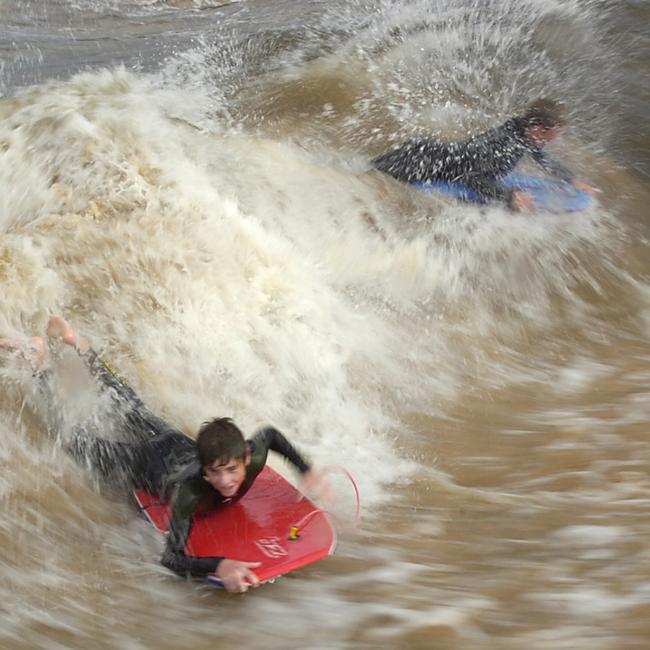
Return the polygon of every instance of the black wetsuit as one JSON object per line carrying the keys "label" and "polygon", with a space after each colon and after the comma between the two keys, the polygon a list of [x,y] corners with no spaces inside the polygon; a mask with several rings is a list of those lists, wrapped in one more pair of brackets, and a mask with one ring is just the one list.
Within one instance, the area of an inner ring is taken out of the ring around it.
{"label": "black wetsuit", "polygon": [[[186,555],[185,548],[195,514],[239,498],[245,494],[265,465],[269,449],[287,458],[302,474],[310,469],[309,465],[278,429],[269,426],[259,431],[246,443],[251,455],[243,483],[234,498],[225,499],[205,480],[198,459],[195,441],[151,412],[127,383],[94,352],[83,355],[92,374],[100,380],[103,389],[110,393],[120,425],[133,440],[129,442],[108,440],[97,436],[87,428],[76,429],[66,449],[79,461],[89,465],[106,479],[111,479],[130,488],[142,488],[160,495],[161,499],[172,498],[172,515],[161,564],[182,575],[205,576],[214,572],[223,557],[198,558]],[[41,385],[51,407],[52,401],[47,379],[44,374]]]}
{"label": "black wetsuit", "polygon": [[269,427],[259,431],[247,443],[251,455],[244,480],[236,495],[231,498],[224,498],[205,480],[198,461],[187,467],[179,478],[172,503],[172,512],[166,546],[162,559],[162,564],[181,575],[204,576],[214,573],[223,557],[194,557],[186,555],[185,548],[195,513],[209,510],[242,497],[252,485],[255,479],[265,466],[269,450],[278,452],[291,462],[302,473],[309,471],[309,466],[295,449],[277,429]]}
{"label": "black wetsuit", "polygon": [[513,171],[524,155],[528,154],[548,173],[570,183],[575,176],[568,169],[544,153],[542,149],[528,138],[526,124],[515,116],[496,128],[464,141],[447,143],[432,139],[411,140],[392,151],[378,157],[371,161],[374,167],[405,183],[425,183],[435,181],[461,182],[485,198],[509,201],[513,191],[499,185],[499,181]]}

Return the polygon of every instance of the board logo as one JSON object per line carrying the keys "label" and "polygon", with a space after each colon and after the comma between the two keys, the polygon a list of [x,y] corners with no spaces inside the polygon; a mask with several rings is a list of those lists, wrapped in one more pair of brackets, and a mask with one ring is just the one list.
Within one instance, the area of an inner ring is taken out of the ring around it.
{"label": "board logo", "polygon": [[269,558],[279,558],[288,555],[288,551],[281,545],[280,540],[277,536],[272,536],[274,537],[261,538],[255,541],[256,546]]}

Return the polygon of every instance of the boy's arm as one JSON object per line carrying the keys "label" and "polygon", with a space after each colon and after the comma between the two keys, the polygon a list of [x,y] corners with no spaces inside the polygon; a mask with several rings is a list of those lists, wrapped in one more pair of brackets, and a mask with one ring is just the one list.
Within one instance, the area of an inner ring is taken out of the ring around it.
{"label": "boy's arm", "polygon": [[542,169],[553,176],[568,183],[573,183],[575,176],[569,169],[547,154],[541,149],[536,149],[531,152],[531,156]]}
{"label": "boy's arm", "polygon": [[499,181],[493,177],[476,175],[468,175],[459,179],[463,183],[468,187],[476,192],[482,197],[489,200],[497,200],[509,203],[512,197],[512,190],[501,185]]}
{"label": "boy's arm", "polygon": [[165,550],[160,562],[167,568],[184,577],[190,576],[202,578],[213,575],[221,580],[225,589],[231,592],[244,592],[251,586],[256,587],[260,581],[252,570],[260,566],[260,562],[244,562],[221,557],[198,557],[188,556],[185,552],[185,547],[191,527],[191,519],[198,499],[187,486],[181,485],[174,501],[172,516],[169,527]]}
{"label": "boy's arm", "polygon": [[282,455],[294,465],[302,475],[311,470],[311,466],[291,444],[281,432],[273,427],[266,427],[258,432],[251,440],[255,446],[261,445]]}
{"label": "boy's arm", "polygon": [[174,499],[172,509],[172,515],[169,526],[165,549],[160,562],[167,568],[182,576],[205,577],[210,574],[214,574],[224,557],[198,557],[188,556],[185,552],[185,546],[189,536],[194,508],[198,500],[185,485],[181,485]]}

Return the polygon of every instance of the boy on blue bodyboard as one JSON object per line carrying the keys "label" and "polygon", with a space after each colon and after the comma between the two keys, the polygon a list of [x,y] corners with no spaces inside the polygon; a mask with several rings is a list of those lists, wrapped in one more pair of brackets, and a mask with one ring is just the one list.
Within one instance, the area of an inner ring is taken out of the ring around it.
{"label": "boy on blue bodyboard", "polygon": [[584,192],[593,193],[597,189],[585,181],[576,179],[573,173],[563,165],[549,156],[543,149],[549,143],[555,139],[567,121],[562,105],[550,99],[538,99],[530,104],[523,115],[511,118],[498,127],[460,142],[444,142],[434,139],[420,139],[408,141],[395,149],[374,159],[372,163],[375,168],[403,182],[414,184],[424,184],[436,182],[460,183],[485,202],[493,200],[503,201],[514,211],[530,211],[534,209],[533,197],[524,190],[505,187],[500,182],[510,174],[525,155],[529,155],[544,171]]}
{"label": "boy on blue bodyboard", "polygon": [[[115,410],[111,413],[131,441],[109,440],[96,435],[96,431],[77,427],[65,447],[78,462],[86,463],[103,478],[116,481],[130,489],[140,488],[159,495],[162,501],[171,497],[172,514],[161,564],[180,575],[218,579],[228,591],[241,592],[260,583],[253,570],[260,564],[219,557],[194,557],[187,554],[185,549],[195,515],[240,498],[249,490],[265,465],[269,451],[275,451],[291,462],[303,476],[303,490],[327,491],[326,482],[321,474],[314,471],[280,431],[272,427],[263,428],[247,441],[230,418],[217,418],[203,424],[195,441],[150,411],[124,379],[92,350],[87,340],[77,334],[68,322],[59,317],[51,317],[47,329],[48,337],[59,340],[75,349],[101,387],[110,397]],[[0,348],[21,351],[29,358],[48,412],[48,424],[58,431],[62,428],[60,410],[51,388],[46,341],[43,337],[35,337],[26,341],[0,337]]]}

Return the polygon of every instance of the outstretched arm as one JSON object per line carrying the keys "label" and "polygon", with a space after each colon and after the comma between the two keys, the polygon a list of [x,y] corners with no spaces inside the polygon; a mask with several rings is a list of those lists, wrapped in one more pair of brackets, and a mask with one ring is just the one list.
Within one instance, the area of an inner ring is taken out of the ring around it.
{"label": "outstretched arm", "polygon": [[523,191],[513,190],[502,185],[495,178],[474,176],[462,179],[466,185],[487,199],[504,201],[511,210],[518,212],[533,212],[535,209],[533,199],[530,195]]}
{"label": "outstretched arm", "polygon": [[598,188],[589,182],[578,178],[566,167],[556,160],[549,156],[540,149],[532,154],[534,159],[545,171],[559,179],[571,184],[578,190],[592,194],[600,192]]}
{"label": "outstretched arm", "polygon": [[546,153],[541,149],[537,149],[531,152],[532,157],[538,165],[548,173],[553,176],[568,183],[573,183],[575,176],[569,169]]}
{"label": "outstretched arm", "polygon": [[255,446],[261,445],[282,455],[298,469],[302,476],[301,487],[302,491],[327,500],[331,500],[333,491],[326,476],[325,470],[314,470],[311,466],[281,432],[273,427],[266,427],[256,434],[251,441]]}
{"label": "outstretched arm", "polygon": [[309,471],[311,467],[281,432],[273,427],[266,427],[258,432],[250,441],[256,446],[261,445],[280,454],[295,466],[302,475]]}
{"label": "outstretched arm", "polygon": [[487,200],[497,200],[509,203],[512,196],[512,190],[501,185],[496,178],[475,174],[461,177],[459,180],[468,187],[476,192]]}

